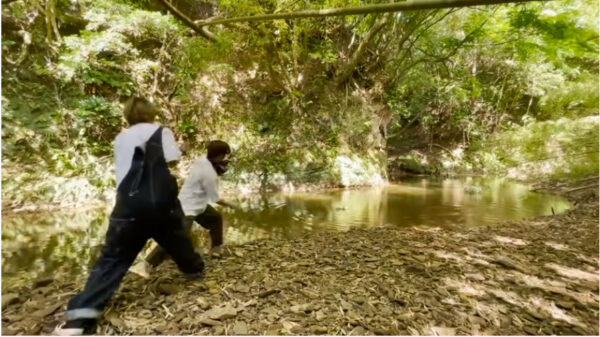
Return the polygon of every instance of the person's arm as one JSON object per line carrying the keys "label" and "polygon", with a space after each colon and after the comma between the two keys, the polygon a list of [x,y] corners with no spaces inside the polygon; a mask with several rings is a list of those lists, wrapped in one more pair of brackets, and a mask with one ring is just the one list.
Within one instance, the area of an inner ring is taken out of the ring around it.
{"label": "person's arm", "polygon": [[240,208],[239,207],[225,201],[226,200],[220,199],[215,203],[217,204],[224,207],[228,207],[235,210],[240,210]]}
{"label": "person's arm", "polygon": [[230,208],[235,210],[239,210],[239,208],[232,204],[227,202],[220,198],[218,191],[218,182],[216,178],[212,179],[208,178],[204,180],[204,187],[208,197],[210,203],[214,203],[221,206]]}

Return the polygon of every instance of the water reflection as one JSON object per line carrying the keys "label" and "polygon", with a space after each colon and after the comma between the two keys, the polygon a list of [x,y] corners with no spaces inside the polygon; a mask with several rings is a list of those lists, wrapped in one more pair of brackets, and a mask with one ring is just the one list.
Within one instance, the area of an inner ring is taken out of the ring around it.
{"label": "water reflection", "polygon": [[[355,227],[372,227],[389,223],[399,226],[423,225],[430,226],[442,226],[453,224],[468,226],[490,225],[502,221],[551,214],[553,210],[558,213],[571,206],[567,201],[555,196],[530,193],[526,187],[503,179],[464,178],[439,180],[417,179],[382,187],[309,193],[254,195],[233,200],[243,208],[242,212],[225,211],[227,243],[241,243],[251,240],[268,237],[287,239],[296,237],[308,231],[331,230],[345,230]],[[64,213],[49,213],[3,216],[2,223],[2,290],[15,284],[59,272],[85,274],[99,252],[107,226],[107,215],[111,208]],[[207,237],[203,230],[197,229],[203,238]]]}

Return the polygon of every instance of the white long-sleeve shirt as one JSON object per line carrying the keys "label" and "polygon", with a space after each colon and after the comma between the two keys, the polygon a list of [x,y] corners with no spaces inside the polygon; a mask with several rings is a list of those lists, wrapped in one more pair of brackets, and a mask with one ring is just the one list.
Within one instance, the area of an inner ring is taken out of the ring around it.
{"label": "white long-sleeve shirt", "polygon": [[179,194],[179,199],[186,216],[195,216],[204,212],[208,204],[217,202],[219,200],[218,187],[218,176],[210,161],[205,157],[197,160],[193,165],[190,173],[183,185]]}

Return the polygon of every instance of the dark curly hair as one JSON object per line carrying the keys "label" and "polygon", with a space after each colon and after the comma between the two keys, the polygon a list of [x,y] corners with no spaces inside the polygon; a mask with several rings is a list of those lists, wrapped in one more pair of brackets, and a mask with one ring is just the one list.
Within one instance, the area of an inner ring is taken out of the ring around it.
{"label": "dark curly hair", "polygon": [[207,157],[210,158],[214,158],[220,155],[226,155],[231,153],[231,151],[230,147],[226,142],[219,140],[214,140],[216,141],[211,141],[207,146]]}

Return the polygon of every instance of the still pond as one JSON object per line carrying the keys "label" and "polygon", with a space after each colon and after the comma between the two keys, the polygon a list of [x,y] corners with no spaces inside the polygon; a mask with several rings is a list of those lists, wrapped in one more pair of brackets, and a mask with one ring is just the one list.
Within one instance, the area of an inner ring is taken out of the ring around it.
{"label": "still pond", "polygon": [[[286,194],[282,193],[258,194],[227,199],[236,203],[244,210],[235,212],[223,210],[226,226],[226,244],[237,244],[262,238],[290,239],[311,231],[344,231],[354,227],[368,228],[388,224],[399,226],[435,226],[442,227],[450,225],[471,226],[499,225],[501,221],[521,219],[561,212],[572,206],[568,201],[558,196],[530,192],[527,187],[504,179],[467,177],[456,179],[413,179],[379,187]],[[39,278],[64,273],[72,275],[85,274],[99,252],[103,241],[111,204],[103,208],[81,211],[16,214],[2,215],[2,290]],[[195,234],[201,238],[208,237],[204,231],[196,226]]]}

